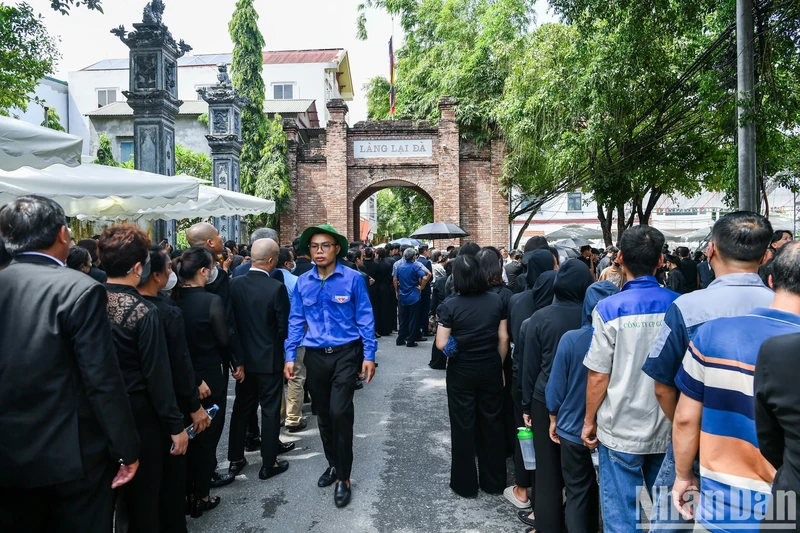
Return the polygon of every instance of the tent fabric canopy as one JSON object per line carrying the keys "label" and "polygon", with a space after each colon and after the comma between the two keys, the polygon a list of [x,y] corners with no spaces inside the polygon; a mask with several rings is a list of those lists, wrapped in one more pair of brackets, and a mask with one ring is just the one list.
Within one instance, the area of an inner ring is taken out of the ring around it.
{"label": "tent fabric canopy", "polygon": [[0,116],[0,170],[7,171],[13,171],[23,167],[30,167],[40,169],[56,164],[60,164],[74,167],[80,165],[83,140],[79,137],[27,123],[21,120]]}
{"label": "tent fabric canopy", "polygon": [[53,199],[63,207],[66,215],[71,217],[124,218],[134,216],[139,211],[197,199],[201,181],[188,177],[170,177],[141,171],[89,164],[72,168],[64,165],[55,165],[42,169],[25,167],[11,172],[0,170],[0,206],[19,196],[35,194]]}
{"label": "tent fabric canopy", "polygon": [[173,204],[139,211],[139,212],[131,218],[148,220],[157,219],[167,220],[203,217],[201,218],[238,215],[243,216],[275,212],[275,201],[268,200],[211,186],[200,185],[199,194],[197,200]]}

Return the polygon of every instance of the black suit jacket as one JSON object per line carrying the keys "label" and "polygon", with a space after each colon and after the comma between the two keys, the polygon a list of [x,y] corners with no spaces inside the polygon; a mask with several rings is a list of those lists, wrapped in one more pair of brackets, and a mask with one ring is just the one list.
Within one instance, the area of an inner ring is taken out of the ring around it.
{"label": "black suit jacket", "polygon": [[284,363],[284,342],[288,336],[289,301],[287,289],[284,284],[261,271],[251,270],[247,275],[235,278],[231,283],[231,293],[234,313],[242,347],[244,364],[246,372],[251,372],[273,374],[282,372]]}
{"label": "black suit jacket", "polygon": [[59,266],[48,257],[23,255],[17,257],[0,275],[0,423],[0,487],[40,487],[82,479],[86,470],[110,459],[131,465],[139,456],[139,439],[116,355],[107,313],[106,289],[84,273]]}

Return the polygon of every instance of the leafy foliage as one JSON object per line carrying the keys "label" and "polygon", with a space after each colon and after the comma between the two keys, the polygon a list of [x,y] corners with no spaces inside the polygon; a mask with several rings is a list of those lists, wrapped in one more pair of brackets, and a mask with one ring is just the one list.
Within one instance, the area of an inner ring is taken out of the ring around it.
{"label": "leafy foliage", "polygon": [[66,131],[60,121],[60,117],[57,113],[55,107],[49,107],[47,113],[47,118],[40,125],[57,131],[65,132]]}
{"label": "leafy foliage", "polygon": [[212,162],[210,157],[203,153],[193,151],[180,144],[175,144],[175,154],[176,174],[182,174],[210,181],[212,180]]}
{"label": "leafy foliage", "polygon": [[283,130],[280,115],[270,122],[264,111],[265,85],[261,76],[262,68],[264,40],[257,24],[258,16],[252,0],[239,0],[228,28],[234,45],[232,64],[232,84],[250,101],[242,110],[242,132],[243,144],[240,159],[242,192],[276,201],[276,214],[261,216],[267,220],[250,221],[268,223],[272,227],[277,227],[278,213],[284,208],[291,193],[288,163],[286,159],[286,136]]}
{"label": "leafy foliage", "polygon": [[363,90],[366,96],[368,104],[368,109],[367,116],[368,120],[389,120],[391,117],[391,112],[389,98],[390,85],[388,80],[382,76],[377,76],[368,80],[363,86]]}
{"label": "leafy foliage", "polygon": [[[111,146],[111,142],[109,138],[105,133],[101,133],[99,137],[99,144],[94,164],[116,167],[120,166],[118,162],[114,158]],[[133,168],[133,159],[129,163],[131,168]]]}
{"label": "leafy foliage", "polygon": [[30,5],[23,2],[15,6],[0,5],[0,115],[8,115],[11,108],[18,108],[25,111],[33,93],[41,78],[53,72],[56,60],[60,57],[55,39],[48,34],[42,17],[34,13]]}
{"label": "leafy foliage", "polygon": [[[396,102],[396,117],[402,119],[424,119],[436,123],[439,117],[438,102],[441,96],[450,96],[458,100],[457,117],[463,133],[480,141],[489,139],[494,132],[493,110],[502,98],[505,78],[509,75],[512,62],[523,50],[525,35],[534,17],[533,0],[367,0],[362,6],[359,22],[359,36],[364,38],[365,10],[369,8],[383,9],[399,18],[405,35],[405,44],[397,51]],[[381,116],[376,105],[386,99],[385,93],[378,89],[374,94],[368,94],[368,103],[375,116]]]}
{"label": "leafy foliage", "polygon": [[426,198],[412,189],[401,187],[382,189],[377,194],[377,208],[378,220],[376,236],[377,240],[388,241],[402,237],[407,237],[422,225],[433,222],[433,206]]}
{"label": "leafy foliage", "polygon": [[51,8],[56,11],[61,13],[63,15],[68,15],[70,10],[73,6],[76,7],[83,5],[90,10],[95,10],[103,14],[103,10],[101,4],[101,0],[51,0]]}

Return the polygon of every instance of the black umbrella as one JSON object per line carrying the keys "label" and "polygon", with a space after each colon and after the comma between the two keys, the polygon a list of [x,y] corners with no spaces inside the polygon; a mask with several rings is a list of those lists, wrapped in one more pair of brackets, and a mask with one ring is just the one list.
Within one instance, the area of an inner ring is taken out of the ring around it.
{"label": "black umbrella", "polygon": [[451,239],[465,237],[471,235],[455,224],[439,222],[434,222],[425,225],[419,228],[414,233],[410,234],[412,238],[423,239]]}
{"label": "black umbrella", "polygon": [[554,246],[566,248],[571,248],[578,249],[583,246],[587,246],[591,245],[591,242],[583,238],[579,237],[573,237],[575,238],[566,239],[556,242]]}

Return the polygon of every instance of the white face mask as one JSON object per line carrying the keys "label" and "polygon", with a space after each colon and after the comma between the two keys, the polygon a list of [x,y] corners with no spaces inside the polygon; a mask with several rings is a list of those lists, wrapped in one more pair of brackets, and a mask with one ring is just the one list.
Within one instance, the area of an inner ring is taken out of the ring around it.
{"label": "white face mask", "polygon": [[178,280],[177,275],[173,272],[171,271],[166,285],[163,289],[168,291],[173,289],[176,285]]}
{"label": "white face mask", "polygon": [[216,267],[212,267],[210,276],[208,277],[207,278],[207,283],[209,284],[213,284],[217,278],[218,274],[218,270]]}

